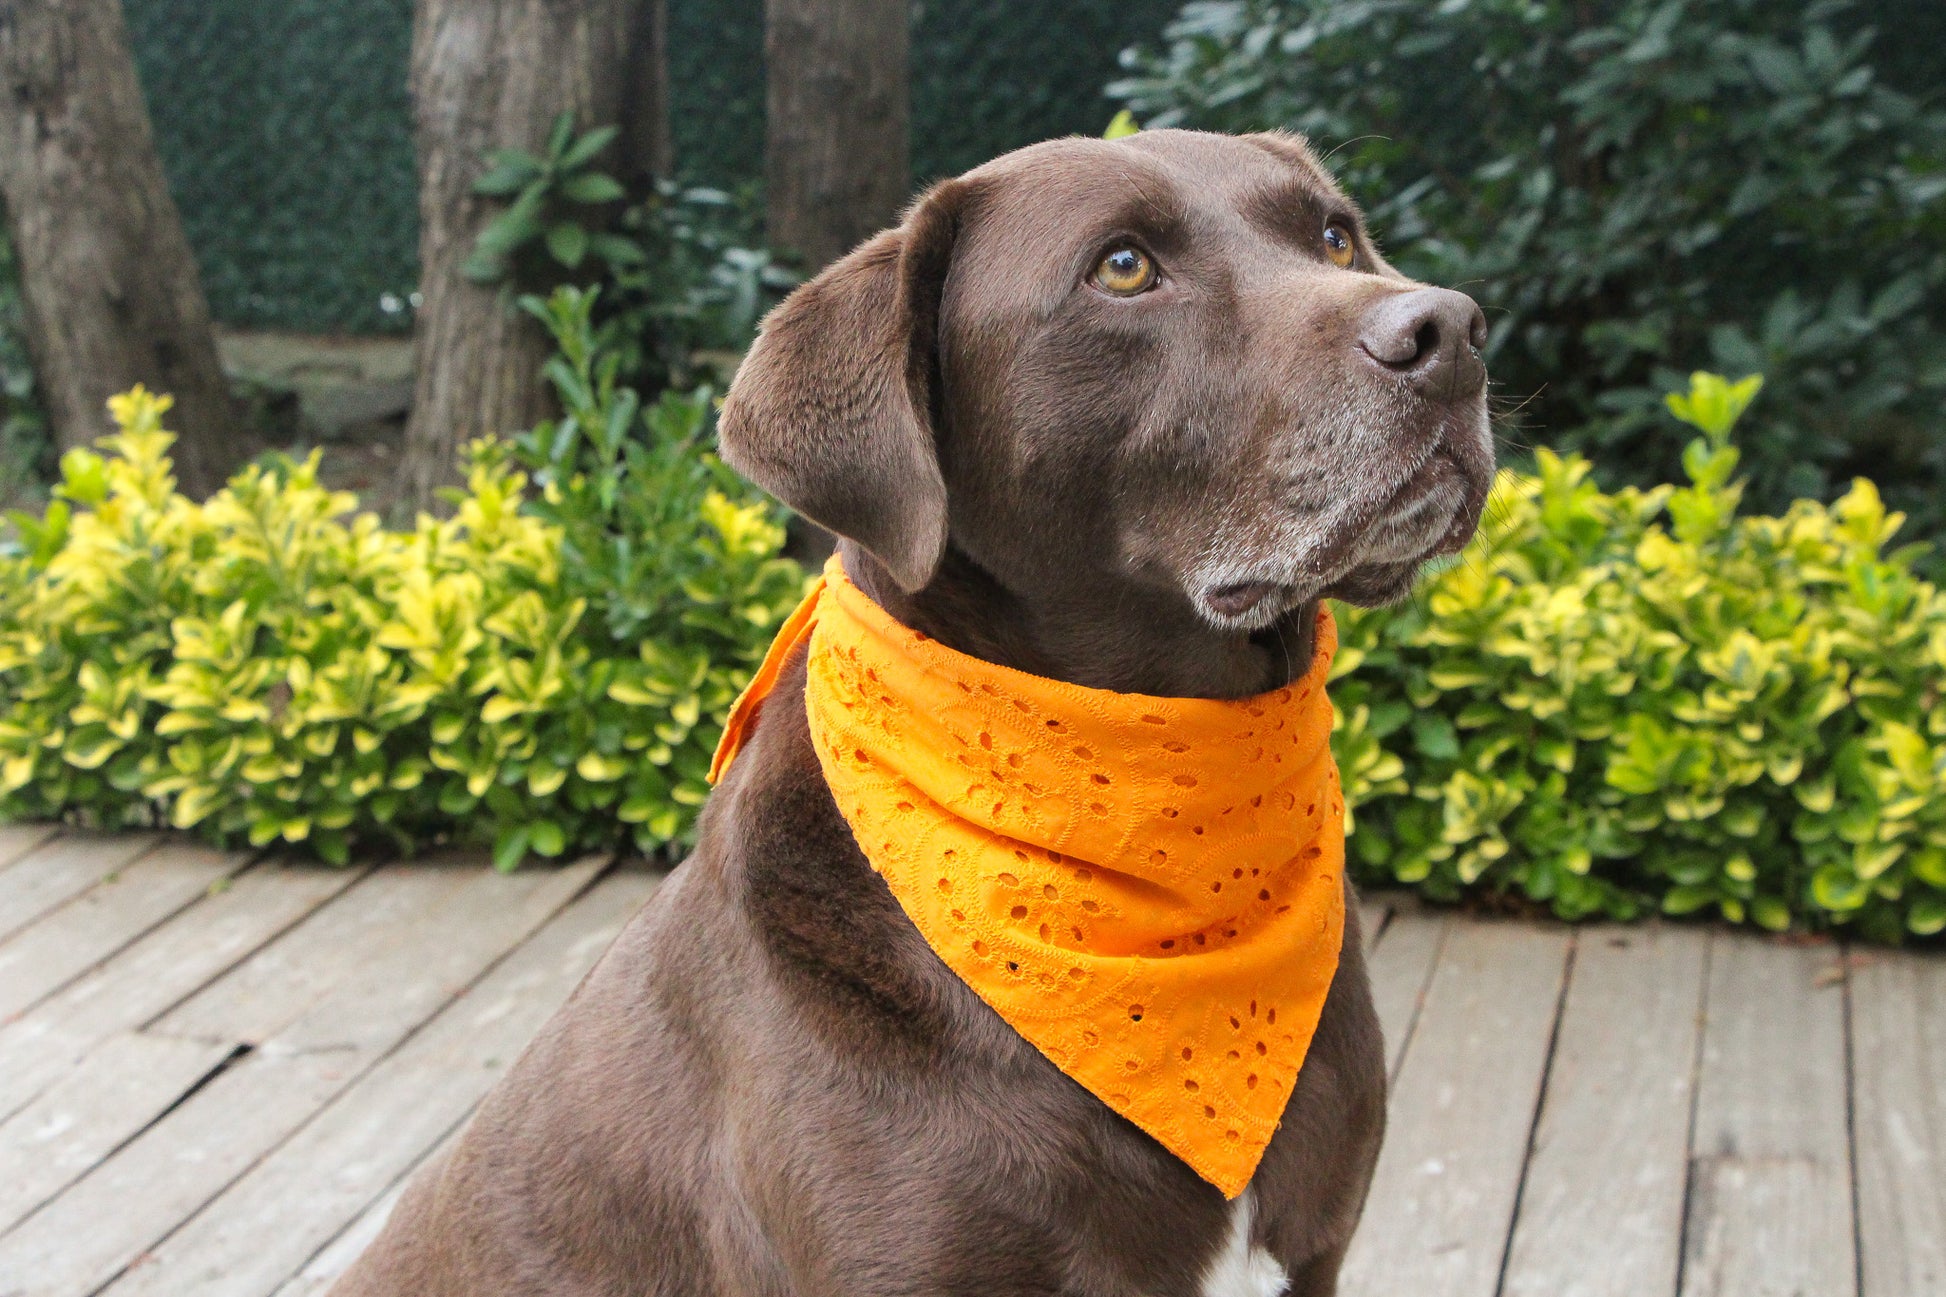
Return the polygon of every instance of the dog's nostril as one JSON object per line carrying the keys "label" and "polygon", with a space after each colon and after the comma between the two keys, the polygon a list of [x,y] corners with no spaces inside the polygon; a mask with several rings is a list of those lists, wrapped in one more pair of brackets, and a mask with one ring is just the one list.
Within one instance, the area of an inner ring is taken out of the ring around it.
{"label": "dog's nostril", "polygon": [[1420,326],[1414,335],[1414,354],[1404,363],[1409,364],[1416,363],[1437,353],[1440,343],[1440,329],[1436,320],[1428,318]]}
{"label": "dog's nostril", "polygon": [[1418,389],[1434,383],[1443,400],[1472,394],[1484,383],[1484,369],[1477,354],[1487,338],[1483,312],[1469,296],[1449,290],[1425,288],[1398,293],[1371,304],[1360,324],[1357,342],[1372,360]]}

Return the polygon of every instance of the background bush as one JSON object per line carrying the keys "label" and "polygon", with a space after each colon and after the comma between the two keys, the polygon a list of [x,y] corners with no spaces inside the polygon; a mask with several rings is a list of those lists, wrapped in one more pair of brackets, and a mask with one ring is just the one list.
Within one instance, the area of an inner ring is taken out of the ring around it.
{"label": "background bush", "polygon": [[[498,864],[630,841],[648,850],[690,835],[713,743],[735,694],[805,585],[774,512],[708,454],[709,396],[668,394],[645,412],[594,339],[589,294],[566,288],[535,309],[563,347],[549,371],[568,413],[509,445],[477,442],[453,518],[392,534],[316,482],[316,461],[247,469],[203,506],[172,492],[159,399],[139,390],[118,400],[106,456],[71,451],[55,501],[40,518],[17,515],[18,551],[0,561],[0,816],[191,828],[218,842],[291,843],[338,862],[359,848],[490,842]],[[1538,453],[1536,474],[1503,473],[1479,540],[1403,606],[1340,612],[1343,646],[1333,685],[1355,872],[1447,901],[1467,892],[1512,892],[1571,918],[1704,911],[1775,929],[1849,924],[1879,941],[1946,931],[1946,597],[1911,570],[1915,549],[1886,549],[1900,523],[1863,479],[1833,506],[1802,500],[1781,516],[1741,516],[1731,428],[1758,384],[1699,375],[1670,408],[1704,433],[1684,452],[1687,485],[1601,492],[1582,457]]]}
{"label": "background bush", "polygon": [[[1724,371],[1772,374],[1765,429],[1747,444],[1753,500],[1766,509],[1829,494],[1855,475],[1875,476],[1927,536],[1946,528],[1946,449],[1935,429],[1946,386],[1946,114],[1938,109],[1940,57],[1903,48],[1941,25],[1936,12],[1913,30],[1917,6],[1819,0],[1482,0],[1434,5],[1407,0],[1227,0],[1186,5],[1159,48],[1126,57],[1131,74],[1111,89],[1147,122],[1243,131],[1283,125],[1305,131],[1323,148],[1405,273],[1472,292],[1488,310],[1495,385],[1545,443],[1588,452],[1606,473],[1645,484],[1672,479],[1682,444],[1660,417],[1660,394],[1681,387],[1669,358],[1707,356]],[[1876,67],[1882,56],[1902,81],[1921,83],[1931,104],[1891,87]]]}
{"label": "background bush", "polygon": [[1440,900],[1471,891],[1514,891],[1570,918],[1713,909],[1727,919],[1771,928],[1848,923],[1883,941],[1946,928],[1946,597],[1912,571],[1915,549],[1886,549],[1901,521],[1862,479],[1832,506],[1800,500],[1781,516],[1740,516],[1731,428],[1757,387],[1700,374],[1670,408],[1703,433],[1682,454],[1688,485],[1601,492],[1584,458],[1539,452],[1535,474],[1503,473],[1475,544],[1403,606],[1341,612],[1343,647],[1332,692],[1340,714],[1335,742],[1356,827],[1349,846],[1362,878],[1409,884]]}
{"label": "background bush", "polygon": [[745,196],[662,181],[642,201],[618,206],[624,187],[600,167],[618,128],[605,124],[577,134],[571,113],[558,116],[544,150],[492,149],[474,190],[506,203],[480,230],[464,270],[472,280],[534,295],[565,286],[599,291],[599,319],[595,318],[596,291],[574,297],[595,348],[610,354],[620,383],[648,393],[727,380],[735,359],[748,349],[760,317],[802,278],[761,244],[762,213]]}
{"label": "background bush", "polygon": [[543,310],[563,347],[549,371],[568,413],[515,444],[476,442],[453,517],[393,533],[317,482],[317,460],[247,468],[204,505],[174,493],[160,420],[168,401],[138,390],[117,400],[106,455],[70,451],[54,501],[40,518],[16,514],[18,551],[0,561],[0,817],[68,819],[112,827],[166,822],[221,842],[292,843],[340,863],[357,847],[412,850],[443,841],[490,843],[498,864],[630,841],[646,849],[686,837],[703,796],[709,756],[730,702],[804,587],[801,570],[778,556],[784,533],[774,510],[709,455],[710,394],[667,395],[644,411],[591,340],[586,296],[566,289]]}

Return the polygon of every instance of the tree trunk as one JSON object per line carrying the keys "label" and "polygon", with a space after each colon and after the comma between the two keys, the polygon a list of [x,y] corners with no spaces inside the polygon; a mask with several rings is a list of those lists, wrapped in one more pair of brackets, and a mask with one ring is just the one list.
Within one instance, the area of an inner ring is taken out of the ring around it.
{"label": "tree trunk", "polygon": [[461,270],[479,231],[503,206],[471,192],[487,150],[504,146],[539,152],[558,113],[573,111],[579,131],[610,123],[622,126],[622,137],[598,163],[638,191],[648,175],[667,172],[670,152],[666,99],[664,0],[417,0],[410,77],[419,165],[421,293],[417,324],[417,378],[401,468],[405,501],[430,508],[437,488],[458,479],[457,450],[473,436],[521,431],[547,415],[550,405],[539,374],[549,344],[540,326],[514,307],[510,291],[467,281]]}
{"label": "tree trunk", "polygon": [[85,446],[109,429],[106,398],[139,383],[174,396],[175,469],[183,491],[202,497],[221,486],[228,468],[248,451],[239,445],[240,417],[224,378],[196,265],[157,157],[119,0],[0,0],[0,73],[6,77],[4,106],[0,106],[0,184],[19,268],[25,328],[39,394],[61,447]]}
{"label": "tree trunk", "polygon": [[766,182],[768,238],[772,245],[802,254],[814,271],[894,220],[909,191],[909,0],[767,0],[765,46],[767,66]]}

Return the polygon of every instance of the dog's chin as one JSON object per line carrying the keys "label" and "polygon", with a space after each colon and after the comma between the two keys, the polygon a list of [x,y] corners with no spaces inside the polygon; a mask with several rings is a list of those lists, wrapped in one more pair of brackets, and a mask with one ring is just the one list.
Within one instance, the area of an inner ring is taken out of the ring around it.
{"label": "dog's chin", "polygon": [[[1217,631],[1257,635],[1273,631],[1295,610],[1323,596],[1369,607],[1394,602],[1409,595],[1423,564],[1461,551],[1471,538],[1481,516],[1493,471],[1484,435],[1444,428],[1426,460],[1382,502],[1375,505],[1363,527],[1322,538],[1302,556],[1202,572],[1203,580],[1187,591],[1199,614]],[[1469,453],[1466,436],[1473,435],[1479,453]]]}
{"label": "dog's chin", "polygon": [[1373,607],[1394,603],[1407,597],[1413,589],[1424,560],[1416,559],[1389,563],[1369,563],[1357,565],[1326,586],[1321,596],[1364,607]]}

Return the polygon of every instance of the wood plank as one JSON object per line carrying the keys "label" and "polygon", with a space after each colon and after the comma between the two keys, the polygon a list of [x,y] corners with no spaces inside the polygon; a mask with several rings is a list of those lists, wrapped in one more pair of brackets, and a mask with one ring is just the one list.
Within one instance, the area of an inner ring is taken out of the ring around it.
{"label": "wood plank", "polygon": [[108,1290],[117,1297],[163,1297],[190,1291],[202,1297],[260,1297],[288,1279],[457,1126],[512,1063],[644,901],[657,880],[646,873],[613,874],[582,897],[338,1098],[307,1126],[250,1171]]}
{"label": "wood plank", "polygon": [[[291,1048],[326,1048],[391,1035],[401,1018],[415,1024],[477,970],[476,948],[507,949],[509,932],[526,932],[586,886],[607,861],[595,856],[562,867],[498,874],[478,855],[449,854],[380,869],[311,919],[264,948],[149,1026],[159,1034],[260,1043],[307,1019],[313,1034],[286,1042]],[[351,1010],[322,1018],[312,1010],[333,998]],[[409,985],[417,998],[408,1003],[385,993],[400,984]]]}
{"label": "wood plank", "polygon": [[382,1196],[311,1258],[296,1274],[277,1288],[271,1297],[315,1297],[342,1276],[379,1235],[414,1178],[453,1147],[464,1133],[464,1121],[392,1185]]}
{"label": "wood plank", "polygon": [[334,1238],[294,1275],[275,1290],[271,1297],[310,1297],[323,1292],[347,1270],[379,1235],[414,1177],[426,1166],[449,1150],[464,1130],[463,1124],[388,1189],[384,1195]]}
{"label": "wood plank", "polygon": [[0,1124],[0,1165],[9,1169],[0,1179],[0,1232],[13,1225],[84,1174],[154,1120],[225,1061],[229,1048],[206,1042],[159,1038],[127,1033],[108,1040],[71,1083],[45,1091],[39,1099]]}
{"label": "wood plank", "polygon": [[1345,1294],[1437,1294],[1441,1297],[1493,1297],[1498,1287],[1537,1104],[1540,1100],[1572,939],[1565,929],[1509,923],[1456,924],[1444,944],[1392,1093],[1388,1132],[1361,1225],[1340,1278]]}
{"label": "wood plank", "polygon": [[17,862],[61,831],[60,824],[49,822],[25,822],[21,823],[0,824],[0,870],[4,870]]}
{"label": "wood plank", "polygon": [[1749,936],[1719,933],[1712,937],[1701,1064],[1694,1128],[1682,1292],[1685,1297],[1852,1297],[1856,1293],[1843,988],[1838,948],[1794,946]]}
{"label": "wood plank", "polygon": [[0,1269],[10,1292],[44,1297],[83,1297],[111,1281],[145,1250],[173,1230],[289,1134],[348,1082],[344,1060],[328,1055],[249,1056],[222,1072],[160,1121],[0,1238]]}
{"label": "wood plank", "polygon": [[1377,944],[1368,957],[1368,969],[1374,1001],[1385,1041],[1389,1077],[1396,1078],[1441,950],[1453,921],[1448,915],[1408,910],[1393,914]]}
{"label": "wood plank", "polygon": [[1875,952],[1854,957],[1851,981],[1854,1112],[1863,1297],[1893,1297],[1946,1293],[1946,958],[1937,953]]}
{"label": "wood plank", "polygon": [[1365,895],[1361,892],[1355,895],[1356,908],[1359,914],[1360,928],[1364,951],[1368,954],[1379,938],[1390,913],[1384,894]]}
{"label": "wood plank", "polygon": [[1585,929],[1577,935],[1576,954],[1501,1291],[1507,1297],[1673,1297],[1680,1273],[1690,1131],[1708,946],[1704,929],[1652,925]]}
{"label": "wood plank", "polygon": [[250,862],[248,854],[224,853],[183,841],[170,841],[124,867],[0,944],[0,1021],[13,1016],[140,936],[143,932],[204,895],[211,884],[240,870]]}
{"label": "wood plank", "polygon": [[[424,871],[462,879],[456,887],[432,891],[444,902],[430,912],[416,914],[416,938],[408,942],[388,924],[367,930],[389,935],[375,949],[317,951],[329,970],[306,978],[318,990],[280,1028],[84,1177],[0,1239],[0,1272],[29,1293],[91,1293],[114,1279],[304,1124],[391,1048],[541,926],[606,867],[606,858],[591,857],[556,870],[532,870],[505,877],[480,864]],[[416,864],[378,872],[276,945],[313,946],[292,940],[337,909],[348,909],[374,879],[421,870]],[[426,890],[406,887],[398,895],[424,898]],[[229,1003],[261,1008],[255,997]]]}
{"label": "wood plank", "polygon": [[363,869],[340,870],[278,862],[261,864],[242,873],[228,889],[194,904],[12,1022],[0,1026],[0,1118],[16,1111],[50,1085],[63,1083],[93,1046],[118,1033],[140,1027],[279,934],[289,929],[363,876]]}
{"label": "wood plank", "polygon": [[11,935],[42,915],[69,900],[152,849],[162,839],[153,833],[105,834],[71,830],[35,848],[0,875],[0,939]]}

